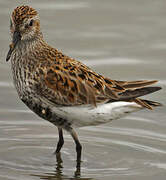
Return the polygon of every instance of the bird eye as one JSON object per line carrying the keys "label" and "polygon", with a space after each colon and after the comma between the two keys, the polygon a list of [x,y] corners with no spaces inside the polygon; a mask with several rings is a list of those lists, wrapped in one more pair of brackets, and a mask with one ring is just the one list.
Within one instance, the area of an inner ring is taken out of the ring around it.
{"label": "bird eye", "polygon": [[32,26],[34,21],[32,20],[34,19],[32,19],[29,24],[29,26]]}
{"label": "bird eye", "polygon": [[34,20],[31,20],[28,25],[27,23],[25,26],[26,29],[30,27],[30,26],[34,26],[33,25]]}

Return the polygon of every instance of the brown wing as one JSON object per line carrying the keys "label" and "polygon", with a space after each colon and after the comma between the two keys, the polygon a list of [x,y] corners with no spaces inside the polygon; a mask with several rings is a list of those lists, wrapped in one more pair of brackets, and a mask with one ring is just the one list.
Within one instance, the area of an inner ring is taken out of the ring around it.
{"label": "brown wing", "polygon": [[73,59],[64,57],[60,63],[54,62],[45,62],[43,66],[41,63],[36,71],[42,72],[41,80],[39,80],[43,82],[39,86],[41,95],[54,104],[59,105],[74,105],[91,104],[95,105],[98,103],[102,103],[110,101],[134,101],[139,104],[150,109],[148,105],[146,105],[146,101],[143,102],[139,99],[137,97],[156,91],[156,89],[151,90],[147,89],[141,89],[158,81],[129,81],[131,82],[123,81],[119,81],[111,80],[100,75],[96,73],[86,66],[80,62],[76,61]]}
{"label": "brown wing", "polygon": [[[55,103],[63,105],[69,105],[88,104],[92,104],[96,105],[95,96],[93,89],[89,83],[82,82],[80,78],[73,77],[69,72],[63,71],[61,70],[57,70],[58,66],[54,66],[56,67],[51,67],[47,72],[45,76],[45,85],[52,91],[52,95],[51,100],[55,99],[54,100]],[[56,99],[54,98],[55,96],[56,98]]]}
{"label": "brown wing", "polygon": [[[85,66],[84,68],[77,65],[72,65],[68,63],[64,66],[56,64],[52,65],[49,68],[47,65],[43,68],[39,67],[38,71],[43,72],[42,80],[39,80],[40,84],[38,89],[39,89],[42,96],[43,96],[53,103],[57,104],[58,105],[72,105],[91,104],[96,105],[96,103],[102,102],[108,99],[116,99],[118,98],[117,93],[112,90],[110,85],[106,85],[105,81],[98,75],[94,73],[89,70],[85,70]],[[43,83],[44,81],[44,85],[43,87]]]}

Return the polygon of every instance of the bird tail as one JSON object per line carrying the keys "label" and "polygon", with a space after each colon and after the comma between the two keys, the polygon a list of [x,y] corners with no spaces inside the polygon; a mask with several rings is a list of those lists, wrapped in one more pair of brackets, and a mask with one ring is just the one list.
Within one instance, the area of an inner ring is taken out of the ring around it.
{"label": "bird tail", "polygon": [[132,99],[142,96],[155,92],[161,89],[161,87],[142,87],[144,88],[140,88],[133,90],[127,90],[124,92],[118,94],[120,98],[119,100],[123,100]]}
{"label": "bird tail", "polygon": [[162,106],[162,104],[158,102],[148,100],[137,98],[133,100],[135,101],[133,102],[135,102],[143,107],[147,108],[151,110],[154,108],[152,107]]}
{"label": "bird tail", "polygon": [[120,94],[120,99],[118,100],[125,101],[133,102],[133,101],[141,106],[152,110],[154,106],[162,106],[162,104],[160,103],[148,100],[140,99],[139,97],[149,94],[150,94],[157,91],[161,89],[161,87],[143,87],[145,88],[141,88],[133,90],[128,90]]}

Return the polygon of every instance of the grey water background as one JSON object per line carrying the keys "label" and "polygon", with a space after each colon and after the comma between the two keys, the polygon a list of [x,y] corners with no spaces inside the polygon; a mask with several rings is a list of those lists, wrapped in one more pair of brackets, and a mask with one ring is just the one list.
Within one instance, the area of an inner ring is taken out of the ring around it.
{"label": "grey water background", "polygon": [[53,46],[61,50],[66,54],[71,56],[85,63],[96,71],[113,79],[126,80],[155,79],[159,80],[158,85],[162,86],[163,90],[146,97],[166,104],[166,79],[166,4],[165,0],[84,0],[48,0],[50,1],[38,0],[32,1],[0,0],[0,67],[0,180],[35,180],[40,179],[59,180],[63,179],[124,180],[157,180],[162,180],[166,179],[166,110],[164,106],[153,111],[145,110],[132,114],[125,118],[100,126],[77,129],[78,134],[83,147],[83,159],[80,177],[74,177],[76,161],[75,147],[71,137],[65,132],[65,143],[62,153],[63,164],[57,165],[56,158],[53,154],[58,138],[57,129],[50,123],[41,119],[31,112],[19,99],[12,83],[12,78],[10,68],[10,63],[6,63],[5,59],[10,41],[9,30],[9,17],[12,11],[16,6],[24,4],[30,5],[38,10],[41,18],[41,26],[45,39]]}

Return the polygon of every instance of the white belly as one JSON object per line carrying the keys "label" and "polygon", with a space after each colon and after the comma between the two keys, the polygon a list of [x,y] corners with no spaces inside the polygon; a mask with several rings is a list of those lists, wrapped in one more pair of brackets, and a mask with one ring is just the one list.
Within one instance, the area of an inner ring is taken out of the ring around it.
{"label": "white belly", "polygon": [[54,110],[59,116],[66,119],[75,127],[79,127],[95,125],[106,123],[111,121],[115,119],[118,119],[128,114],[129,113],[137,111],[143,108],[137,104],[133,102],[112,102],[114,103],[103,104],[99,105],[96,107],[81,105],[83,106],[64,107],[56,107]]}

